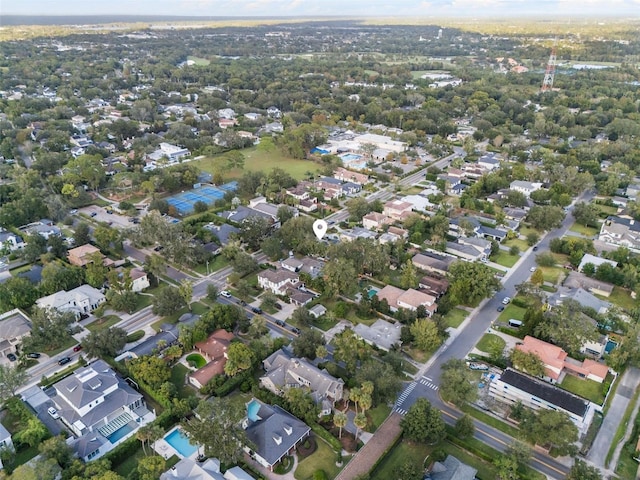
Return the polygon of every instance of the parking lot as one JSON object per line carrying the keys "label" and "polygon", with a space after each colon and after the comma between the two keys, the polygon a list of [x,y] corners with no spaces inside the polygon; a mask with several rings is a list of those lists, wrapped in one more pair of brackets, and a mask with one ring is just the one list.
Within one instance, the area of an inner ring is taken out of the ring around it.
{"label": "parking lot", "polygon": [[115,212],[109,214],[105,208],[93,205],[91,205],[86,207],[79,209],[79,213],[84,214],[92,220],[96,222],[105,223],[118,228],[129,228],[134,226],[133,222],[129,222],[129,216],[121,215]]}

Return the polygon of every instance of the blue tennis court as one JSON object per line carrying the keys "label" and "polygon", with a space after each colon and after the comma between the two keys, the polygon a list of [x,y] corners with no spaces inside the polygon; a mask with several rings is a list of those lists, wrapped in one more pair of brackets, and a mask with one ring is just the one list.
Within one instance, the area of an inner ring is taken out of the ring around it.
{"label": "blue tennis court", "polygon": [[235,191],[237,188],[237,182],[233,181],[219,187],[209,186],[205,186],[195,189],[177,194],[167,198],[167,202],[176,209],[181,216],[187,215],[193,212],[194,204],[200,200],[210,206],[214,204],[216,200],[222,199],[227,191]]}

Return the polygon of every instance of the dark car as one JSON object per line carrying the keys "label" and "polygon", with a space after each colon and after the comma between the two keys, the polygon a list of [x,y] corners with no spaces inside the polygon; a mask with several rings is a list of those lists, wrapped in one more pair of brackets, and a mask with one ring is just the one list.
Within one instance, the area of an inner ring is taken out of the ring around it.
{"label": "dark car", "polygon": [[295,327],[291,327],[291,331],[296,334],[298,335],[302,332],[301,331],[299,328]]}
{"label": "dark car", "polygon": [[70,357],[64,357],[57,361],[59,365],[64,365],[72,361]]}
{"label": "dark car", "polygon": [[253,313],[260,314],[264,313],[263,312],[261,308],[257,307],[252,307],[252,309]]}
{"label": "dark car", "polygon": [[74,352],[77,352],[83,349],[82,345],[76,345],[73,349]]}
{"label": "dark car", "polygon": [[159,245],[153,248],[154,251],[157,252],[161,251],[164,247],[161,245]]}
{"label": "dark car", "polygon": [[539,250],[538,249],[538,246],[533,246],[532,250],[535,251]]}
{"label": "dark car", "polygon": [[243,300],[240,300],[239,303],[241,306],[246,306],[247,304],[247,302]]}
{"label": "dark car", "polygon": [[91,212],[90,215],[90,217],[95,217],[97,216],[97,212]]}
{"label": "dark car", "polygon": [[276,320],[275,322],[278,326],[285,327],[286,323],[284,321],[280,320]]}
{"label": "dark car", "polygon": [[41,355],[40,353],[32,352],[33,353],[28,353],[27,356],[28,358],[37,359],[41,357]]}
{"label": "dark car", "polygon": [[7,358],[12,362],[17,360],[16,354],[10,353],[8,355],[7,353]]}
{"label": "dark car", "polygon": [[278,310],[282,310],[282,305],[278,304],[280,303],[276,303],[274,304],[274,308],[276,308]]}
{"label": "dark car", "polygon": [[504,311],[505,307],[502,305],[500,305],[497,309],[498,312],[500,312]]}

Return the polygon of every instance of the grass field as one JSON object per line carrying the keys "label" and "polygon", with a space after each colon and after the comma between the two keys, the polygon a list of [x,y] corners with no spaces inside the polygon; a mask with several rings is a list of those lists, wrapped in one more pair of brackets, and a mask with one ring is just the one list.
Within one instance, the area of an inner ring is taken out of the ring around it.
{"label": "grass field", "polygon": [[618,286],[615,286],[612,293],[609,297],[605,297],[597,296],[606,301],[608,301],[629,312],[637,307],[637,300],[632,299],[628,290]]}
{"label": "grass field", "polygon": [[298,480],[312,480],[315,472],[318,470],[323,470],[328,478],[334,478],[342,468],[335,466],[337,455],[329,445],[323,440],[316,436],[317,450],[311,455],[300,462],[294,473],[294,477]]}
{"label": "grass field", "polygon": [[519,255],[513,256],[506,252],[501,250],[496,254],[491,256],[491,261],[508,268],[512,267],[516,263],[520,257]]}
{"label": "grass field", "polygon": [[592,380],[579,378],[572,375],[566,375],[560,386],[564,389],[568,391],[593,402],[600,405],[604,402],[603,388],[601,384]]}
{"label": "grass field", "polygon": [[189,61],[193,61],[195,65],[200,66],[206,66],[210,64],[209,60],[204,58],[193,56],[188,56],[187,59]]}
{"label": "grass field", "polygon": [[502,244],[505,246],[511,248],[511,247],[516,246],[520,249],[521,252],[524,252],[530,248],[530,247],[526,241],[518,238],[514,238],[516,239],[507,240]]}
{"label": "grass field", "polygon": [[94,331],[106,329],[114,325],[120,321],[120,317],[113,315],[108,315],[93,322],[85,327],[90,331]]}
{"label": "grass field", "polygon": [[[241,177],[244,171],[259,171],[268,172],[277,167],[282,169],[298,180],[304,179],[309,172],[315,173],[320,169],[320,165],[307,160],[300,160],[284,156],[278,148],[271,151],[266,151],[254,147],[241,150],[241,152],[245,157],[244,169],[233,169],[223,174],[225,181],[236,179]],[[210,173],[217,171],[216,163],[225,162],[218,157],[208,157],[194,162],[203,170]]]}
{"label": "grass field", "polygon": [[572,231],[580,234],[586,237],[592,238],[599,233],[599,229],[591,227],[585,226],[576,222],[574,222],[570,229]]}
{"label": "grass field", "polygon": [[424,444],[415,443],[403,440],[394,447],[382,460],[374,472],[370,475],[371,480],[386,480],[398,478],[397,474],[401,467],[406,463],[411,463],[416,465],[420,468],[422,468],[425,460],[430,453],[432,448]]}
{"label": "grass field", "polygon": [[524,320],[524,316],[526,312],[526,309],[509,303],[501,314],[498,318],[498,321],[504,323],[508,323],[509,319]]}
{"label": "grass field", "polygon": [[457,308],[453,308],[443,317],[448,327],[457,328],[464,320],[469,314],[467,311]]}
{"label": "grass field", "polygon": [[538,266],[542,270],[544,281],[555,284],[564,277],[566,270],[560,267],[546,267]]}
{"label": "grass field", "polygon": [[186,398],[195,395],[196,391],[192,388],[186,385],[185,384],[185,376],[189,373],[189,369],[180,363],[176,363],[171,370],[171,375],[170,380],[174,385],[177,389],[179,398]]}
{"label": "grass field", "polygon": [[391,410],[389,406],[385,404],[381,404],[376,407],[367,411],[367,415],[370,420],[369,424],[366,429],[366,431],[373,432],[381,425],[384,420],[388,417]]}
{"label": "grass field", "polygon": [[476,345],[477,349],[483,352],[490,353],[492,350],[492,344],[494,343],[502,345],[503,350],[506,345],[506,341],[497,335],[488,333],[483,335],[483,336],[480,340]]}

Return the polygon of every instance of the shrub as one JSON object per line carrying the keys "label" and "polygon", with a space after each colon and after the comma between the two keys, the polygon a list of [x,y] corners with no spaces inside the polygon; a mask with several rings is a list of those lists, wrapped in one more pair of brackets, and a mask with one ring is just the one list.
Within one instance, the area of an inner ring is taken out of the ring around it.
{"label": "shrub", "polygon": [[318,471],[314,472],[313,479],[314,480],[328,480],[327,474],[322,470],[316,470]]}
{"label": "shrub", "polygon": [[135,342],[143,338],[145,334],[146,333],[142,330],[137,330],[130,334],[126,337],[126,342],[129,343]]}

